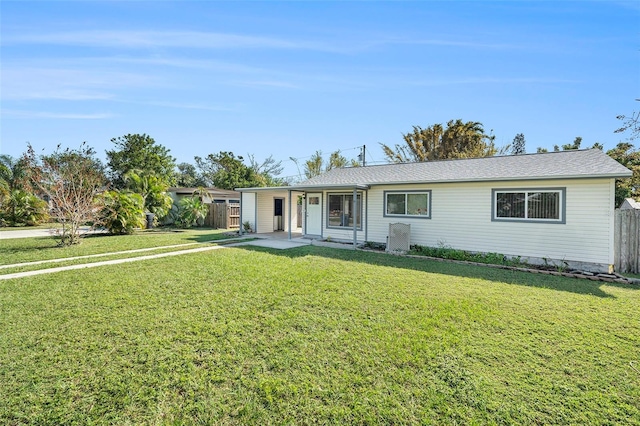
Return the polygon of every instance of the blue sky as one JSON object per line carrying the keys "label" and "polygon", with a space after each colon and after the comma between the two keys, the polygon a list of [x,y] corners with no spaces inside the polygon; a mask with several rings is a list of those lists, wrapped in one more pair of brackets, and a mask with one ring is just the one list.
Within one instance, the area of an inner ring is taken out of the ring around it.
{"label": "blue sky", "polygon": [[286,176],[299,174],[291,156],[302,162],[317,150],[327,154],[338,149],[350,159],[360,152],[354,148],[366,144],[368,162],[385,161],[378,143],[395,144],[415,125],[424,127],[454,119],[480,122],[496,136],[497,146],[509,144],[517,133],[525,134],[528,152],[572,142],[579,135],[585,147],[600,141],[608,150],[624,138],[612,132],[620,125],[615,116],[638,110],[640,93],[640,3],[631,1],[507,1],[319,2],[113,1],[105,2],[1,1],[1,153],[20,156],[29,141],[37,150],[51,151],[58,145],[77,147],[85,140],[104,158],[104,151],[113,147],[109,139],[129,133],[146,133],[168,148],[180,163],[223,150],[263,159],[270,155],[284,163]]}

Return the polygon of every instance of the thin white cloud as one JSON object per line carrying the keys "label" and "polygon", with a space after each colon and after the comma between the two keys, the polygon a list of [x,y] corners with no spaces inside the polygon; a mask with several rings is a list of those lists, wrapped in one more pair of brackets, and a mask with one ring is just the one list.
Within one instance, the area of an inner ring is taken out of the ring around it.
{"label": "thin white cloud", "polygon": [[300,39],[292,40],[276,37],[244,35],[228,33],[193,31],[87,30],[89,31],[71,31],[63,32],[4,34],[2,41],[2,45],[16,45],[25,44],[100,47],[128,49],[180,48],[203,49],[260,49],[305,50],[338,53],[350,53],[390,45],[425,45],[466,48],[499,49],[516,48],[519,46],[508,43],[496,43],[472,40],[446,39],[423,39],[406,36],[395,36],[367,34],[353,34],[340,37],[334,35],[332,40],[313,41]]}
{"label": "thin white cloud", "polygon": [[335,51],[339,48],[324,43],[293,41],[278,38],[209,32],[189,31],[144,31],[122,30],[95,30],[91,31],[77,31],[30,34],[3,35],[2,44],[8,45],[17,44],[58,45],[77,46],[108,47],[135,49],[144,48],[142,49],[169,47],[211,49],[258,49],[262,48],[277,49],[306,49],[324,51]]}
{"label": "thin white cloud", "polygon": [[93,100],[108,100],[114,97],[113,91],[120,88],[159,86],[158,80],[152,76],[127,72],[84,69],[76,69],[20,67],[2,69],[2,100],[40,100],[47,99],[76,101]]}
{"label": "thin white cloud", "polygon": [[17,110],[3,109],[0,114],[5,118],[30,119],[62,119],[85,120],[97,120],[113,118],[115,115],[108,113],[93,113],[89,114],[85,113],[67,113],[55,112],[39,111]]}
{"label": "thin white cloud", "polygon": [[446,47],[455,47],[473,49],[517,49],[521,47],[520,45],[509,43],[496,43],[472,40],[474,41],[447,39],[431,39],[409,38],[392,38],[380,41],[374,44],[416,45],[433,46]]}
{"label": "thin white cloud", "polygon": [[426,80],[410,82],[409,84],[417,86],[442,86],[449,85],[472,84],[566,84],[577,83],[581,82],[577,80],[554,78],[524,77],[519,78],[501,77],[474,77],[470,78],[457,78],[447,79],[435,78],[431,80]]}
{"label": "thin white cloud", "polygon": [[234,112],[239,110],[239,106],[233,106],[211,105],[199,103],[188,103],[168,101],[134,101],[123,99],[121,99],[116,102],[131,104],[162,107],[177,109],[197,110],[227,112]]}
{"label": "thin white cloud", "polygon": [[237,86],[246,87],[262,87],[271,88],[294,89],[299,89],[300,86],[287,82],[281,81],[237,81],[229,83]]}
{"label": "thin white cloud", "polygon": [[270,72],[267,69],[239,64],[220,61],[193,59],[179,57],[166,57],[154,56],[146,57],[114,56],[107,57],[83,58],[83,64],[89,61],[93,61],[101,63],[118,63],[139,65],[158,66],[193,69],[199,69],[222,72],[243,73],[259,73]]}

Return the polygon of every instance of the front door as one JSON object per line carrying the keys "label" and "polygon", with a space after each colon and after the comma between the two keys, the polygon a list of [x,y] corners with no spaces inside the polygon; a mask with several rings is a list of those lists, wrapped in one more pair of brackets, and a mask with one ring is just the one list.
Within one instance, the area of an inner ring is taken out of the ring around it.
{"label": "front door", "polygon": [[305,234],[310,235],[315,235],[320,236],[322,232],[322,193],[306,193],[306,221]]}
{"label": "front door", "polygon": [[283,221],[284,215],[284,199],[280,198],[274,198],[274,231],[284,231],[284,225]]}

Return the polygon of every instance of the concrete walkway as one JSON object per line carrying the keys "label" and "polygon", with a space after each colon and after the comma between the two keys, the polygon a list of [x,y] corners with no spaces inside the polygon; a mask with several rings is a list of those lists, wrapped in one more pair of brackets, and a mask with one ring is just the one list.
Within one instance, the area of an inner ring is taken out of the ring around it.
{"label": "concrete walkway", "polygon": [[57,272],[89,268],[108,265],[114,265],[167,257],[200,252],[221,249],[229,246],[220,246],[211,245],[192,249],[183,250],[152,255],[121,259],[111,260],[85,264],[73,265],[59,267],[32,271],[14,273],[12,274],[0,275],[0,280],[5,280],[15,278],[20,278],[33,276]]}
{"label": "concrete walkway", "polygon": [[259,239],[238,243],[232,245],[236,246],[245,245],[249,245],[269,248],[283,250],[281,249],[286,249],[295,248],[303,246],[312,244],[312,240],[307,240],[300,238],[290,240],[278,239]]}
{"label": "concrete walkway", "polygon": [[[311,244],[311,240],[306,240],[299,237],[294,240],[259,239],[248,241],[239,241],[234,243],[221,245],[208,245],[200,247],[164,253],[113,260],[101,261],[91,263],[72,265],[0,275],[0,280],[26,277],[71,270],[75,270],[110,265],[114,265],[180,255],[240,246],[249,245],[264,247],[275,249],[289,249]],[[0,269],[5,269],[15,267],[19,267],[92,258],[140,252],[170,248],[177,248],[201,243],[188,243],[179,245],[156,247],[116,252],[105,253],[67,258],[61,258],[7,265],[0,265]],[[27,231],[5,231],[2,233],[11,232],[28,232],[34,234],[34,231],[49,231],[45,230],[29,230]],[[27,238],[27,236],[13,238]],[[35,235],[28,235],[32,237]]]}

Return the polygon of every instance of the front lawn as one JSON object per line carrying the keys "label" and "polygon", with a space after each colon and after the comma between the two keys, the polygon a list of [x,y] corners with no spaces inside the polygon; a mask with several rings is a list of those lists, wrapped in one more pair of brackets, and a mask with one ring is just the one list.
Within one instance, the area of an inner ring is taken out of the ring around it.
{"label": "front lawn", "polygon": [[284,251],[255,248],[232,248],[150,261],[4,281],[0,281],[0,424],[271,424],[294,423],[353,424],[488,424],[640,424],[640,288],[363,252],[307,246]]}
{"label": "front lawn", "polygon": [[2,240],[0,247],[0,265],[9,265],[34,261],[82,256],[125,251],[139,249],[202,242],[209,242],[229,238],[227,235],[228,231],[205,228],[198,228],[186,230],[164,229],[159,228],[151,230],[142,230],[130,235],[118,235],[98,234],[85,236],[80,244],[63,247],[59,247],[56,240],[52,237],[23,238]]}

